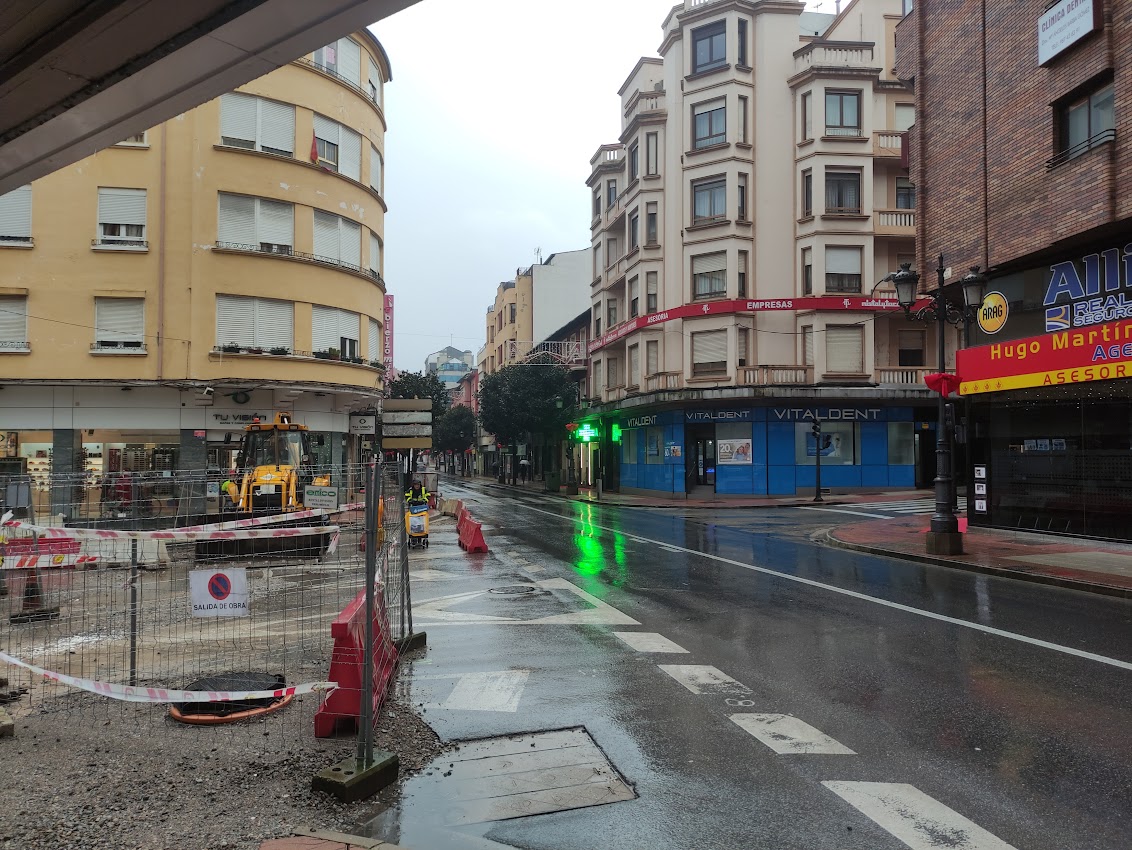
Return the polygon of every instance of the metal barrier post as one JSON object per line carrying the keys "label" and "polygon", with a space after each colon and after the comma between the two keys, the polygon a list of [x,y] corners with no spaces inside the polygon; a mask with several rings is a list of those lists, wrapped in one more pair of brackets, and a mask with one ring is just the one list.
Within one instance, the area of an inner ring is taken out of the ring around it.
{"label": "metal barrier post", "polygon": [[373,618],[375,606],[374,589],[376,578],[377,550],[378,502],[380,498],[379,467],[375,464],[367,482],[365,506],[365,526],[364,531],[366,546],[365,558],[366,586],[365,643],[363,659],[363,675],[356,761],[359,765],[369,768],[373,763],[373,701],[374,639]]}
{"label": "metal barrier post", "polygon": [[138,626],[138,603],[137,592],[139,557],[138,552],[139,542],[136,537],[131,539],[130,599],[130,657],[129,682],[132,687],[137,685],[137,648]]}

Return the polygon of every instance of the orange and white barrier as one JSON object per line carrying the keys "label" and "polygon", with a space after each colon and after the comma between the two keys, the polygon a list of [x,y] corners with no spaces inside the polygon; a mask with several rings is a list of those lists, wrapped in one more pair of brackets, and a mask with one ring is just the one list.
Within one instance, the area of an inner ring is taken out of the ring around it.
{"label": "orange and white barrier", "polygon": [[74,554],[40,554],[38,555],[0,555],[0,570],[61,569],[84,569],[96,566],[99,560],[97,556]]}

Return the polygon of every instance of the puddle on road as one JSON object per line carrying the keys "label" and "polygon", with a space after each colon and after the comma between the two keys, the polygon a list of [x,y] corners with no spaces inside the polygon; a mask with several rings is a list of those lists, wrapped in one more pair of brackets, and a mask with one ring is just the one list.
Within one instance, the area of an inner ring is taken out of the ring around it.
{"label": "puddle on road", "polygon": [[398,801],[354,830],[357,834],[411,847],[429,847],[438,850],[494,846],[481,838],[493,822],[632,800],[637,795],[583,727],[459,742],[404,784]]}

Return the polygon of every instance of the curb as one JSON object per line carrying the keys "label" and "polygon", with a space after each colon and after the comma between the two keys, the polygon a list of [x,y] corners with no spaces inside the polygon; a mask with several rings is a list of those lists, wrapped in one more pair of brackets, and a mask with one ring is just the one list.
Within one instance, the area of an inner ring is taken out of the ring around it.
{"label": "curb", "polygon": [[1036,573],[1032,573],[989,566],[968,561],[961,561],[935,557],[928,555],[910,553],[843,541],[834,536],[834,529],[828,529],[824,535],[824,542],[834,547],[903,560],[911,561],[1033,583],[1053,586],[1117,598],[1132,599],[1132,589]]}

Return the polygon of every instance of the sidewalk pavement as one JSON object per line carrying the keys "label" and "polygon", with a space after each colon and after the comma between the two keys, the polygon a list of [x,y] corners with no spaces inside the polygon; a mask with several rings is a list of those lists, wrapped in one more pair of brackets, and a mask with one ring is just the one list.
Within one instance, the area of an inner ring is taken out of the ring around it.
{"label": "sidewalk pavement", "polygon": [[[926,515],[843,523],[825,532],[825,542],[835,546],[880,555],[1132,599],[1132,545],[1013,530],[974,528],[964,529],[964,554],[952,556],[927,555],[925,536],[931,519]],[[797,507],[813,505],[811,497],[716,496],[712,498],[672,498],[604,493],[599,503],[622,506],[703,509]],[[823,507],[934,498],[932,490],[907,490],[825,496]],[[558,495],[575,501],[598,502],[596,490],[582,488],[577,496]],[[514,488],[532,492],[546,492],[541,481],[516,484]],[[477,481],[499,485],[495,477],[476,477]]]}

